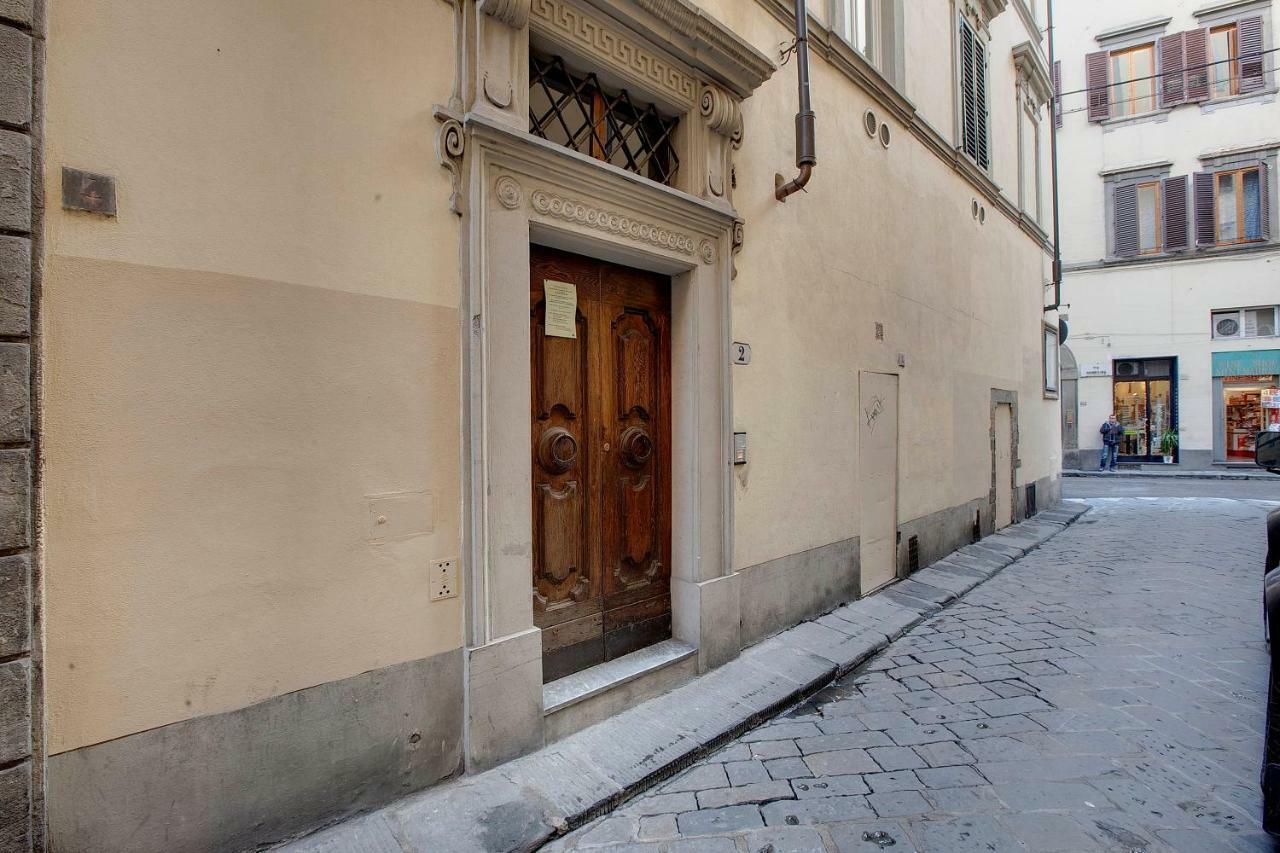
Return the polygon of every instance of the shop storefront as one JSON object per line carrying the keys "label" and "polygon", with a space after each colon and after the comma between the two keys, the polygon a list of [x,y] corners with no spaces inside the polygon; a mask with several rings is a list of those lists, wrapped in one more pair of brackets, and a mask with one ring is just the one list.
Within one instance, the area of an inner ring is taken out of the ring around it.
{"label": "shop storefront", "polygon": [[1153,463],[1162,461],[1161,438],[1165,432],[1177,432],[1177,390],[1176,357],[1152,359],[1128,359],[1115,361],[1113,372],[1113,408],[1123,432],[1118,452],[1121,462],[1138,463]]}
{"label": "shop storefront", "polygon": [[1216,462],[1252,464],[1257,432],[1268,429],[1280,432],[1280,350],[1255,350],[1213,354],[1215,421],[1214,457]]}

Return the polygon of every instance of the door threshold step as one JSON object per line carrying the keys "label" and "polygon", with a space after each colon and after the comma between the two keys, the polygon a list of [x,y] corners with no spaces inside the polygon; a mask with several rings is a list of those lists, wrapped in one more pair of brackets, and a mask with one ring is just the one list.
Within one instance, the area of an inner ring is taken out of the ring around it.
{"label": "door threshold step", "polygon": [[673,639],[664,641],[545,684],[543,688],[543,714],[548,716],[661,669],[694,656],[697,650],[690,644]]}

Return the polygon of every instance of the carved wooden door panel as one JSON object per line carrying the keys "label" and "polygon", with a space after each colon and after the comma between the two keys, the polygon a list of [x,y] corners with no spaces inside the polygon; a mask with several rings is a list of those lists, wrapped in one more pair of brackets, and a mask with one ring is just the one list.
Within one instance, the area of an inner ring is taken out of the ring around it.
{"label": "carved wooden door panel", "polygon": [[[533,599],[535,624],[543,630],[544,679],[549,681],[670,637],[670,284],[667,278],[537,246],[531,248],[532,477],[533,493]],[[547,333],[546,281],[569,283],[576,290],[576,338]]]}

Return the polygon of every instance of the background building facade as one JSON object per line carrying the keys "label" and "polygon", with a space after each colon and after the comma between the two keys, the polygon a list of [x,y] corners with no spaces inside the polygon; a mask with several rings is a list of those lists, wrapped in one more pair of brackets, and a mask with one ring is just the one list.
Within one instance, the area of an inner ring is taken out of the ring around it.
{"label": "background building facade", "polygon": [[[39,317],[44,696],[49,836],[56,851],[245,849],[530,751],[734,657],[745,645],[874,589],[1058,499],[1057,315],[1047,312],[1049,201],[1043,4],[1015,0],[811,2],[812,85],[820,162],[805,192],[777,202],[774,174],[794,175],[794,16],[780,0],[404,0],[353,7],[340,2],[57,0],[48,14]],[[638,648],[647,661],[622,682],[616,663]]]}
{"label": "background building facade", "polygon": [[[1057,10],[1057,51],[1064,94],[1060,152],[1062,239],[1071,330],[1069,344],[1078,371],[1078,407],[1063,404],[1065,466],[1098,465],[1099,427],[1113,409],[1125,428],[1121,461],[1161,463],[1168,454],[1182,467],[1203,468],[1222,463],[1251,464],[1254,433],[1269,423],[1280,423],[1280,409],[1265,407],[1280,375],[1276,306],[1280,301],[1276,215],[1276,155],[1280,148],[1280,106],[1276,102],[1273,2],[1148,2],[1119,4],[1067,2]],[[1163,453],[1160,438],[1167,433],[1178,437],[1176,453]]]}

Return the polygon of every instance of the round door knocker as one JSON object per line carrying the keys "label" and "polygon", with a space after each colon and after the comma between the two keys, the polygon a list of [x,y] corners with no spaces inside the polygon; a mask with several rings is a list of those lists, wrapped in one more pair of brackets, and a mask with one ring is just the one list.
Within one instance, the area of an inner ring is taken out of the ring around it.
{"label": "round door knocker", "polygon": [[543,468],[550,473],[561,474],[572,468],[576,460],[578,445],[577,441],[571,433],[562,427],[554,427],[544,432],[539,443],[538,459]]}
{"label": "round door knocker", "polygon": [[654,447],[652,440],[641,427],[631,427],[623,432],[619,442],[624,464],[631,468],[636,469],[640,468],[647,464],[653,455]]}

